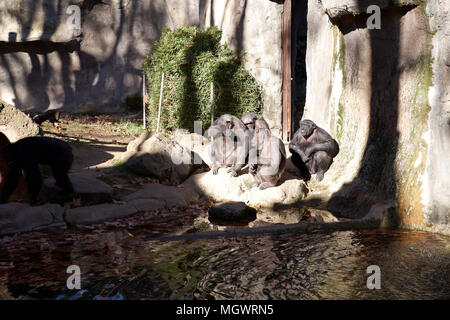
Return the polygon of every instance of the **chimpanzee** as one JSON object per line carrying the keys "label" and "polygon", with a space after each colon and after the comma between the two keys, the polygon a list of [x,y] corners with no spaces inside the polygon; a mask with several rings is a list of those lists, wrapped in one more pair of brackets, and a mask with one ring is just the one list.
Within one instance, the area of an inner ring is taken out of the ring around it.
{"label": "chimpanzee", "polygon": [[38,195],[42,184],[42,180],[40,171],[39,164],[45,164],[50,166],[57,185],[68,195],[73,192],[73,186],[67,174],[73,162],[73,156],[72,149],[68,143],[58,139],[47,137],[28,137],[19,140],[5,147],[3,151],[3,156],[7,165],[7,171],[5,180],[0,195],[0,203],[6,203],[17,184],[22,171],[24,171],[28,189],[30,205],[36,205]]}
{"label": "chimpanzee", "polygon": [[228,114],[224,114],[217,119],[207,131],[207,135],[215,137],[214,141],[210,144],[209,153],[213,166],[212,170],[214,175],[218,173],[218,168],[226,166],[231,167],[228,171],[234,178],[245,164],[248,153],[249,140],[246,127],[239,118]]}
{"label": "chimpanzee", "polygon": [[322,180],[326,171],[328,170],[332,163],[334,158],[339,152],[339,147],[336,141],[323,129],[319,127],[311,120],[301,120],[299,129],[295,133],[289,145],[289,149],[292,154],[292,162],[300,169],[302,176],[305,180],[310,180],[311,174],[315,174],[318,181]]}
{"label": "chimpanzee", "polygon": [[250,172],[255,177],[255,181],[251,187],[258,186],[260,190],[276,186],[284,171],[286,164],[286,154],[283,142],[278,138],[272,135],[267,122],[263,119],[257,119],[255,122],[255,134],[251,142],[252,148],[255,148],[257,152],[256,159],[251,156],[249,160]]}
{"label": "chimpanzee", "polygon": [[244,123],[248,130],[254,130],[255,128],[255,121],[258,119],[262,119],[262,117],[252,112],[250,112],[245,114],[241,117],[241,121]]}
{"label": "chimpanzee", "polygon": [[[260,127],[264,127],[270,130],[267,123],[261,115],[257,115],[252,112],[244,114],[241,118],[242,122],[244,123],[248,130],[249,142],[254,141],[255,128],[255,124],[256,120],[260,120]],[[257,150],[255,144],[249,143],[249,158],[251,158],[247,161],[249,164],[249,173],[255,176],[257,167],[256,162],[252,160],[257,156]]]}
{"label": "chimpanzee", "polygon": [[38,123],[36,124],[40,125],[47,120],[54,124],[59,121],[60,116],[60,112],[56,110],[50,110],[40,114],[36,115],[32,118],[33,122]]}

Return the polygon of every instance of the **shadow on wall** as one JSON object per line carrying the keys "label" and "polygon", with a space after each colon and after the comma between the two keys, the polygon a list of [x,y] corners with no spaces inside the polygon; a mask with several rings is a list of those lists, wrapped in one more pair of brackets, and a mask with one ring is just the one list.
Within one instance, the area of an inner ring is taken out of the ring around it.
{"label": "shadow on wall", "polygon": [[[49,40],[61,24],[65,23],[65,8],[61,1],[40,4],[36,1],[27,2],[29,16],[11,13],[24,31],[18,41],[16,33],[10,32],[8,41],[0,41],[0,99],[14,103],[19,109],[35,112],[54,108],[71,109],[80,105],[86,106],[87,111],[100,111],[103,107],[110,111],[118,111],[121,103],[127,96],[140,93],[142,88],[141,65],[144,58],[150,49],[152,41],[157,39],[169,19],[163,5],[158,3],[120,0],[114,1],[84,1],[81,7],[82,36],[66,42],[55,42]],[[44,27],[44,32],[39,40],[27,41],[32,25],[38,24],[33,15],[37,5],[41,5],[44,12],[44,21],[51,18],[52,28]]]}
{"label": "shadow on wall", "polygon": [[[333,212],[338,212],[344,216],[354,218],[360,217],[367,213],[374,202],[390,199],[396,199],[397,195],[395,161],[398,151],[399,133],[397,128],[399,111],[399,79],[402,73],[399,66],[400,40],[400,18],[414,7],[394,8],[382,9],[383,24],[381,29],[368,30],[369,38],[371,67],[370,84],[370,120],[368,138],[358,174],[351,182],[343,185],[340,190],[332,195],[328,203],[328,209]],[[354,16],[348,15],[331,22],[337,25],[344,36],[353,31],[360,28],[367,28],[366,22],[369,15],[364,13]],[[352,74],[351,69],[343,74]],[[346,79],[348,83],[354,79]],[[360,8],[363,13],[365,9]],[[344,68],[348,68],[347,64]]]}

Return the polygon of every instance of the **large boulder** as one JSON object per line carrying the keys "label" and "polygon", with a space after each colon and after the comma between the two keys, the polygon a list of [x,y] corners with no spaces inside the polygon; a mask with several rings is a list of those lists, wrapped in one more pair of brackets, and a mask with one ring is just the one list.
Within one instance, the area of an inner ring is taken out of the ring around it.
{"label": "large boulder", "polygon": [[35,123],[34,123],[30,117],[15,107],[11,105],[4,102],[0,101],[0,132],[4,133],[10,141],[12,143],[22,138],[31,136],[35,136],[39,134],[39,126]]}
{"label": "large boulder", "polygon": [[146,133],[130,143],[121,159],[125,164],[127,168],[136,173],[141,175],[155,177],[163,181],[178,182],[184,181],[193,171],[191,152],[176,142],[171,140],[159,133],[152,135]]}
{"label": "large boulder", "polygon": [[279,182],[277,186],[263,190],[256,188],[250,188],[254,178],[249,174],[242,174],[236,177],[231,177],[226,168],[221,168],[217,175],[213,175],[211,171],[194,175],[182,184],[188,189],[193,189],[201,195],[210,199],[216,202],[237,201],[242,201],[251,206],[258,207],[271,208],[279,204],[287,205],[296,203],[305,198],[307,194],[307,189],[304,182],[291,174],[285,172]]}
{"label": "large boulder", "polygon": [[65,217],[67,223],[72,225],[77,224],[86,224],[99,223],[104,221],[122,218],[130,215],[138,211],[135,207],[128,205],[114,204],[111,203],[107,204],[102,204],[84,207],[81,207],[67,210]]}
{"label": "large boulder", "polygon": [[210,142],[208,139],[201,135],[196,133],[180,132],[173,137],[173,140],[192,152],[192,157],[194,161],[194,165],[200,165],[205,164],[211,167],[212,163],[210,159],[208,150]]}
{"label": "large boulder", "polygon": [[250,174],[244,174],[233,178],[227,171],[227,168],[220,168],[217,175],[213,175],[211,170],[207,172],[193,175],[183,183],[186,189],[190,189],[194,190],[203,196],[211,199],[216,202],[236,201],[240,201],[244,191],[248,189],[251,184],[252,178]]}
{"label": "large boulder", "polygon": [[[178,207],[184,207],[199,199],[199,195],[195,190],[181,185],[178,187],[152,183],[146,185],[140,190],[121,198],[122,201],[126,201],[127,203],[136,207],[137,208],[146,208],[143,211],[160,209],[163,202],[164,207],[168,209]],[[152,199],[158,201],[147,202],[143,202],[144,199],[148,200]]]}
{"label": "large boulder", "polygon": [[24,232],[35,231],[46,228],[66,225],[65,224],[63,217],[64,208],[56,204],[49,204],[31,207],[25,204],[19,203],[9,203],[0,205],[0,235],[4,235],[19,232]]}
{"label": "large boulder", "polygon": [[277,187],[269,188],[260,191],[258,188],[253,188],[247,191],[244,195],[244,200],[248,205],[255,206],[259,206],[267,208],[271,208],[279,204],[286,205],[290,205],[298,202],[304,199],[308,192],[304,181],[287,173],[285,173],[280,180]]}
{"label": "large boulder", "polygon": [[[68,174],[74,189],[74,197],[79,198],[82,202],[86,202],[91,204],[95,204],[107,202],[112,202],[113,192],[112,187],[100,180],[87,174],[77,173]],[[59,202],[64,198],[62,190],[55,185],[55,179],[51,177],[44,180],[43,187],[39,197],[40,201]]]}
{"label": "large boulder", "polygon": [[256,209],[252,208],[248,206],[243,202],[224,202],[211,206],[208,211],[209,218],[212,220],[218,220],[237,221],[242,220],[253,219],[252,220],[256,218]]}

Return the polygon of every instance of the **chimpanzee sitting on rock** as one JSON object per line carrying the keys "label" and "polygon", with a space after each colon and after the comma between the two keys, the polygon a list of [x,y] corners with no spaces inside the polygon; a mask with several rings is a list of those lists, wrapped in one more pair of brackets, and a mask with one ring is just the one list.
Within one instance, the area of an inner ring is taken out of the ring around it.
{"label": "chimpanzee sitting on rock", "polygon": [[301,120],[299,129],[295,133],[289,145],[289,149],[292,154],[291,160],[297,168],[301,170],[301,175],[306,181],[310,179],[311,174],[315,174],[318,181],[322,180],[325,172],[329,169],[333,161],[333,159],[339,152],[339,147],[336,141],[323,129],[319,127],[311,120]]}
{"label": "chimpanzee sitting on rock", "polygon": [[67,174],[72,164],[73,160],[72,149],[68,143],[58,139],[46,137],[28,137],[20,140],[5,147],[3,151],[3,156],[7,166],[6,176],[3,182],[3,187],[0,194],[0,203],[6,203],[17,184],[23,170],[25,174],[28,190],[30,205],[36,205],[38,195],[42,185],[42,181],[39,164],[49,165],[56,182],[55,184],[63,190],[65,194],[69,195],[73,193],[73,186]]}

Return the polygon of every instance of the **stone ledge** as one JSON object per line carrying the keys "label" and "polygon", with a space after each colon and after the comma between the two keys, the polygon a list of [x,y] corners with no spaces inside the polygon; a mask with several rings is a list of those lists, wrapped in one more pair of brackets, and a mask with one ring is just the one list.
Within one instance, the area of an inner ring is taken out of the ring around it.
{"label": "stone ledge", "polygon": [[108,220],[122,218],[137,212],[136,208],[130,205],[110,204],[100,204],[92,206],[82,207],[67,210],[64,216],[67,223],[71,225],[78,224],[91,224],[103,222]]}
{"label": "stone ledge", "polygon": [[20,232],[25,232],[36,231],[47,228],[66,225],[63,219],[64,208],[57,204],[48,204],[40,206],[31,207],[25,204],[19,203],[7,203],[9,204],[0,205],[0,235],[5,235]]}
{"label": "stone ledge", "polygon": [[392,7],[399,7],[420,5],[424,0],[361,0],[322,0],[321,2],[323,9],[331,19],[339,18],[347,15],[351,15],[366,14],[367,8],[372,5],[376,5],[382,9]]}

